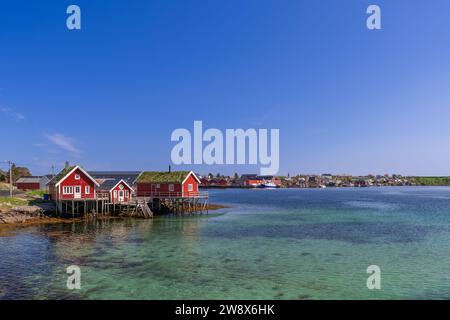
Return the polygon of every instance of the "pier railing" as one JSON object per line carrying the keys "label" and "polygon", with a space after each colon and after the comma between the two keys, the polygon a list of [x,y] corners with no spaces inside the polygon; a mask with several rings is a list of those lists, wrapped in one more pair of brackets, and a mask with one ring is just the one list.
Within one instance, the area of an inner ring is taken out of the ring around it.
{"label": "pier railing", "polygon": [[142,197],[145,198],[208,198],[209,196],[208,192],[203,191],[201,192],[184,192],[186,193],[180,192],[143,192],[139,191],[134,195],[132,196],[140,198]]}
{"label": "pier railing", "polygon": [[96,200],[109,200],[109,193],[101,192],[96,192]]}
{"label": "pier railing", "polygon": [[[131,194],[130,201],[135,198],[186,198],[184,199],[192,198],[207,199],[209,198],[209,194],[207,191],[191,192],[143,192],[139,191]],[[95,197],[96,200],[109,200],[110,194],[103,192],[96,192]],[[126,200],[122,202],[127,202]]]}

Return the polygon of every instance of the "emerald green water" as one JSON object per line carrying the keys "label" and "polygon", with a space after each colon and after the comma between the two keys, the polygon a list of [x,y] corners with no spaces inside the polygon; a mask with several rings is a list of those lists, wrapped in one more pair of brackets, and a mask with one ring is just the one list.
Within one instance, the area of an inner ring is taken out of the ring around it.
{"label": "emerald green water", "polygon": [[[0,299],[441,299],[450,297],[450,188],[394,187],[393,188],[272,190],[212,190],[210,202],[228,204],[233,206],[210,214],[187,217],[158,217],[153,220],[119,219],[30,227],[3,233],[0,237]],[[77,264],[81,269],[81,291],[71,291],[66,288],[66,267]],[[382,273],[382,290],[367,290],[368,265],[379,265]]]}

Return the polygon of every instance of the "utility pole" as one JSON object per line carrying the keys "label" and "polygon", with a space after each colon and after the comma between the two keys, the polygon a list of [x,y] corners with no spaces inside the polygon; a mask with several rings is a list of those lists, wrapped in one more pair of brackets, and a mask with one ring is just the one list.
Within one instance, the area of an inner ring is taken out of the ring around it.
{"label": "utility pole", "polygon": [[9,165],[9,176],[10,192],[10,196],[12,199],[13,195],[13,190],[12,173],[12,166],[13,162],[9,160],[4,162],[7,162]]}

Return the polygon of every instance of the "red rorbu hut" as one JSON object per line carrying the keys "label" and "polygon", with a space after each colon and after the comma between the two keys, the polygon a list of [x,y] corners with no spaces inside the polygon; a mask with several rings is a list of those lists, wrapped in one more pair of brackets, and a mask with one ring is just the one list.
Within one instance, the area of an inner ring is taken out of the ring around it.
{"label": "red rorbu hut", "polygon": [[190,171],[177,171],[161,172],[150,171],[146,172],[142,172],[136,180],[137,192],[137,197],[168,197],[187,198],[199,196],[198,187],[201,182],[194,172]]}
{"label": "red rorbu hut", "polygon": [[122,179],[119,180],[115,179],[109,179],[102,181],[98,189],[100,193],[105,193],[109,194],[110,203],[114,204],[121,203],[129,203],[132,198],[132,194],[134,191],[132,187],[126,182]]}
{"label": "red rorbu hut", "polygon": [[99,185],[97,181],[87,173],[84,169],[79,166],[68,166],[55,176],[48,184],[51,199],[55,201],[62,200],[88,200],[95,199],[96,189]]}

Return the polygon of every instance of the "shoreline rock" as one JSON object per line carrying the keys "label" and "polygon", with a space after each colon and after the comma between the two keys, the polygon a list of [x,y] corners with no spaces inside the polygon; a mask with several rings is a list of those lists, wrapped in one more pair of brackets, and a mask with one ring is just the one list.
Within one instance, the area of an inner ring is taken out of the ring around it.
{"label": "shoreline rock", "polygon": [[46,218],[45,214],[43,209],[37,206],[18,206],[13,208],[6,211],[0,211],[0,224],[8,224],[23,223],[28,222],[31,220],[36,220]]}

